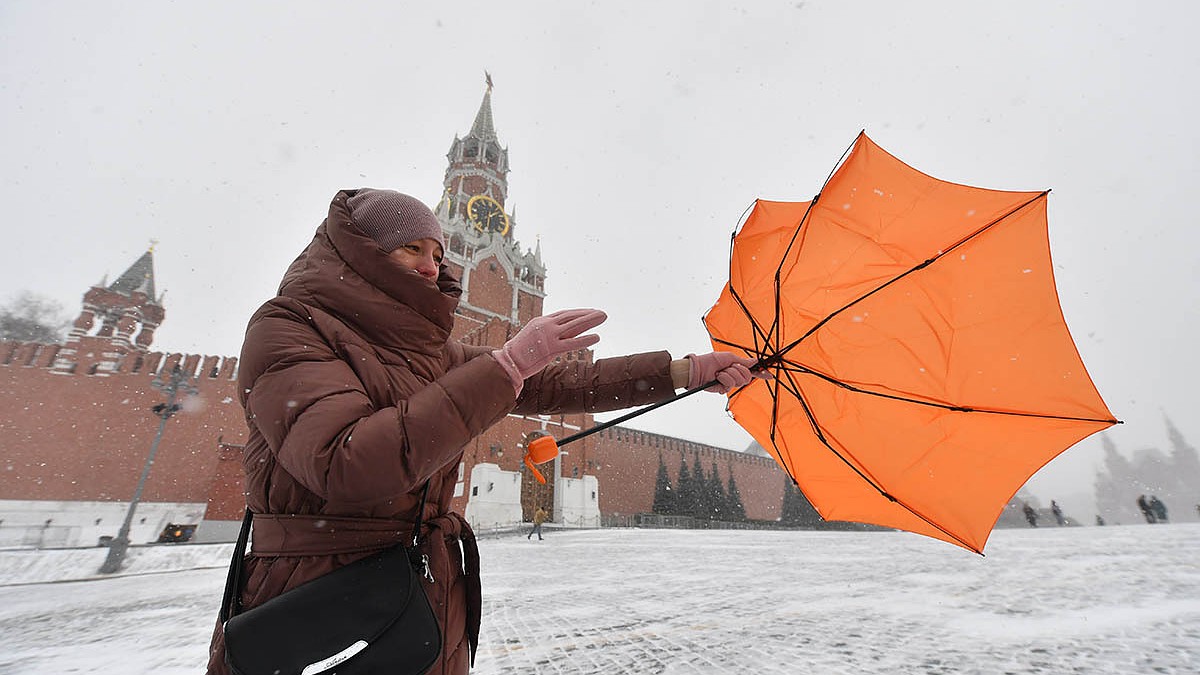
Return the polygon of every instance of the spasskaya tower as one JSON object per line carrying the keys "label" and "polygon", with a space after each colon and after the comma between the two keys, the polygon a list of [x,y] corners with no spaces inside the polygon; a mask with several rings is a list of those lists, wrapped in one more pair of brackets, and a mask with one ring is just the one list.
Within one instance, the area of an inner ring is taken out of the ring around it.
{"label": "spasskaya tower", "polygon": [[540,245],[534,250],[523,249],[515,236],[517,229],[516,210],[508,202],[509,151],[500,143],[494,124],[491,100],[493,84],[489,73],[484,96],[470,130],[463,139],[456,136],[447,155],[448,165],[444,175],[442,196],[434,210],[445,232],[447,241],[446,262],[461,280],[464,291],[457,312],[454,337],[470,343],[499,345],[529,320],[542,314],[546,270],[541,258]]}

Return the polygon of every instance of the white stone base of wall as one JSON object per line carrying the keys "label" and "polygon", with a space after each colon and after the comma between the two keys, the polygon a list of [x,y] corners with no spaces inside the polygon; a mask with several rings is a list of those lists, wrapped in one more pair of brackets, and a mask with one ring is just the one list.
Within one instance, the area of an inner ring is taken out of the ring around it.
{"label": "white stone base of wall", "polygon": [[[102,537],[116,537],[129,507],[129,502],[9,500],[0,500],[0,548],[65,548],[98,546]],[[206,509],[206,503],[175,503],[143,502],[138,505],[131,523],[129,538],[132,544],[153,543],[168,523],[198,525],[202,522]]]}
{"label": "white stone base of wall", "polygon": [[223,520],[211,520],[205,519],[200,523],[190,543],[220,543],[235,542],[239,535],[242,522],[240,519],[235,521]]}
{"label": "white stone base of wall", "polygon": [[474,530],[484,530],[515,526],[523,522],[520,500],[521,490],[521,475],[517,472],[502,471],[498,465],[490,463],[479,463],[472,468],[470,480],[470,491],[464,517]]}
{"label": "white stone base of wall", "polygon": [[600,528],[601,520],[598,499],[598,482],[595,476],[585,475],[580,478],[571,478],[559,477],[556,481],[554,520],[557,524],[565,528]]}

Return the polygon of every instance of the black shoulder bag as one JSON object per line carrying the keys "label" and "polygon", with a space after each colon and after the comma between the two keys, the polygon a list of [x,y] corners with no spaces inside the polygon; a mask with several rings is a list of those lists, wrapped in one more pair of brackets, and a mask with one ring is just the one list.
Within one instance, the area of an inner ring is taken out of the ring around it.
{"label": "black shoulder bag", "polygon": [[233,555],[220,615],[223,625],[227,662],[237,675],[315,675],[336,670],[337,675],[394,674],[423,674],[437,658],[442,648],[440,630],[416,570],[426,563],[416,552],[424,503],[429,487],[426,482],[418,509],[411,550],[400,544],[357,561],[290,590],[248,611],[241,612],[240,594],[242,565],[253,513],[247,510]]}

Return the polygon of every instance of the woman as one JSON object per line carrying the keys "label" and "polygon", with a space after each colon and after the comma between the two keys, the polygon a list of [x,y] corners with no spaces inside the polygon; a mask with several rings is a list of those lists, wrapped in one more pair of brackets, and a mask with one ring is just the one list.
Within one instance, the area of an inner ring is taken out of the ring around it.
{"label": "woman", "polygon": [[[429,556],[430,577],[422,581],[443,633],[442,653],[429,673],[467,673],[477,643],[480,606],[476,549],[470,528],[459,514],[448,511],[464,446],[509,413],[564,413],[611,410],[665,400],[678,388],[718,380],[720,393],[751,382],[751,360],[716,352],[673,361],[666,351],[599,360],[592,365],[576,361],[552,364],[557,356],[595,344],[599,336],[583,334],[607,318],[598,310],[566,310],[532,320],[501,349],[464,345],[450,338],[461,287],[443,264],[444,239],[435,215],[415,198],[388,190],[364,189],[337,193],[314,239],[284,274],[277,297],[264,304],[249,321],[240,361],[239,389],[250,432],[244,453],[247,505],[255,515],[251,553],[246,559],[241,596],[244,610],[397,542],[396,533],[411,530],[426,482],[420,552]],[[218,624],[210,648],[209,674],[226,674],[223,634]]]}

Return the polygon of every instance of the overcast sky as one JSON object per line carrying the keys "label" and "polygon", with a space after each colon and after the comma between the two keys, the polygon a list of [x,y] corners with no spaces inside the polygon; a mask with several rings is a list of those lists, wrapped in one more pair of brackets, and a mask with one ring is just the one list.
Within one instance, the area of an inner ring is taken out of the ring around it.
{"label": "overcast sky", "polygon": [[[125,270],[155,240],[156,279],[167,311],[155,349],[236,356],[247,317],[274,292],[283,270],[308,241],[337,189],[365,186],[394,188],[436,203],[451,141],[468,132],[491,71],[496,129],[510,152],[509,205],[517,210],[516,237],[528,248],[540,241],[548,272],[546,310],[592,305],[608,312],[597,357],[664,348],[678,355],[710,348],[701,321],[726,279],[729,236],[753,199],[808,200],[860,130],[923,172],[954,182],[1010,190],[1050,189],[1050,235],[1063,310],[1094,381],[1123,426],[1106,433],[1124,450],[1166,445],[1164,413],[1198,445],[1196,340],[1200,332],[1200,259],[1193,194],[1200,181],[1198,2],[694,2],[286,2],[59,2],[7,0],[0,4],[0,197],[6,205],[5,243],[0,249],[0,303],[24,289],[51,297],[74,319],[86,288]],[[703,394],[640,417],[630,425],[740,450],[752,439],[724,414],[722,398]],[[1030,484],[1045,498],[1090,491],[1100,439],[1092,437],[1053,462]]]}

